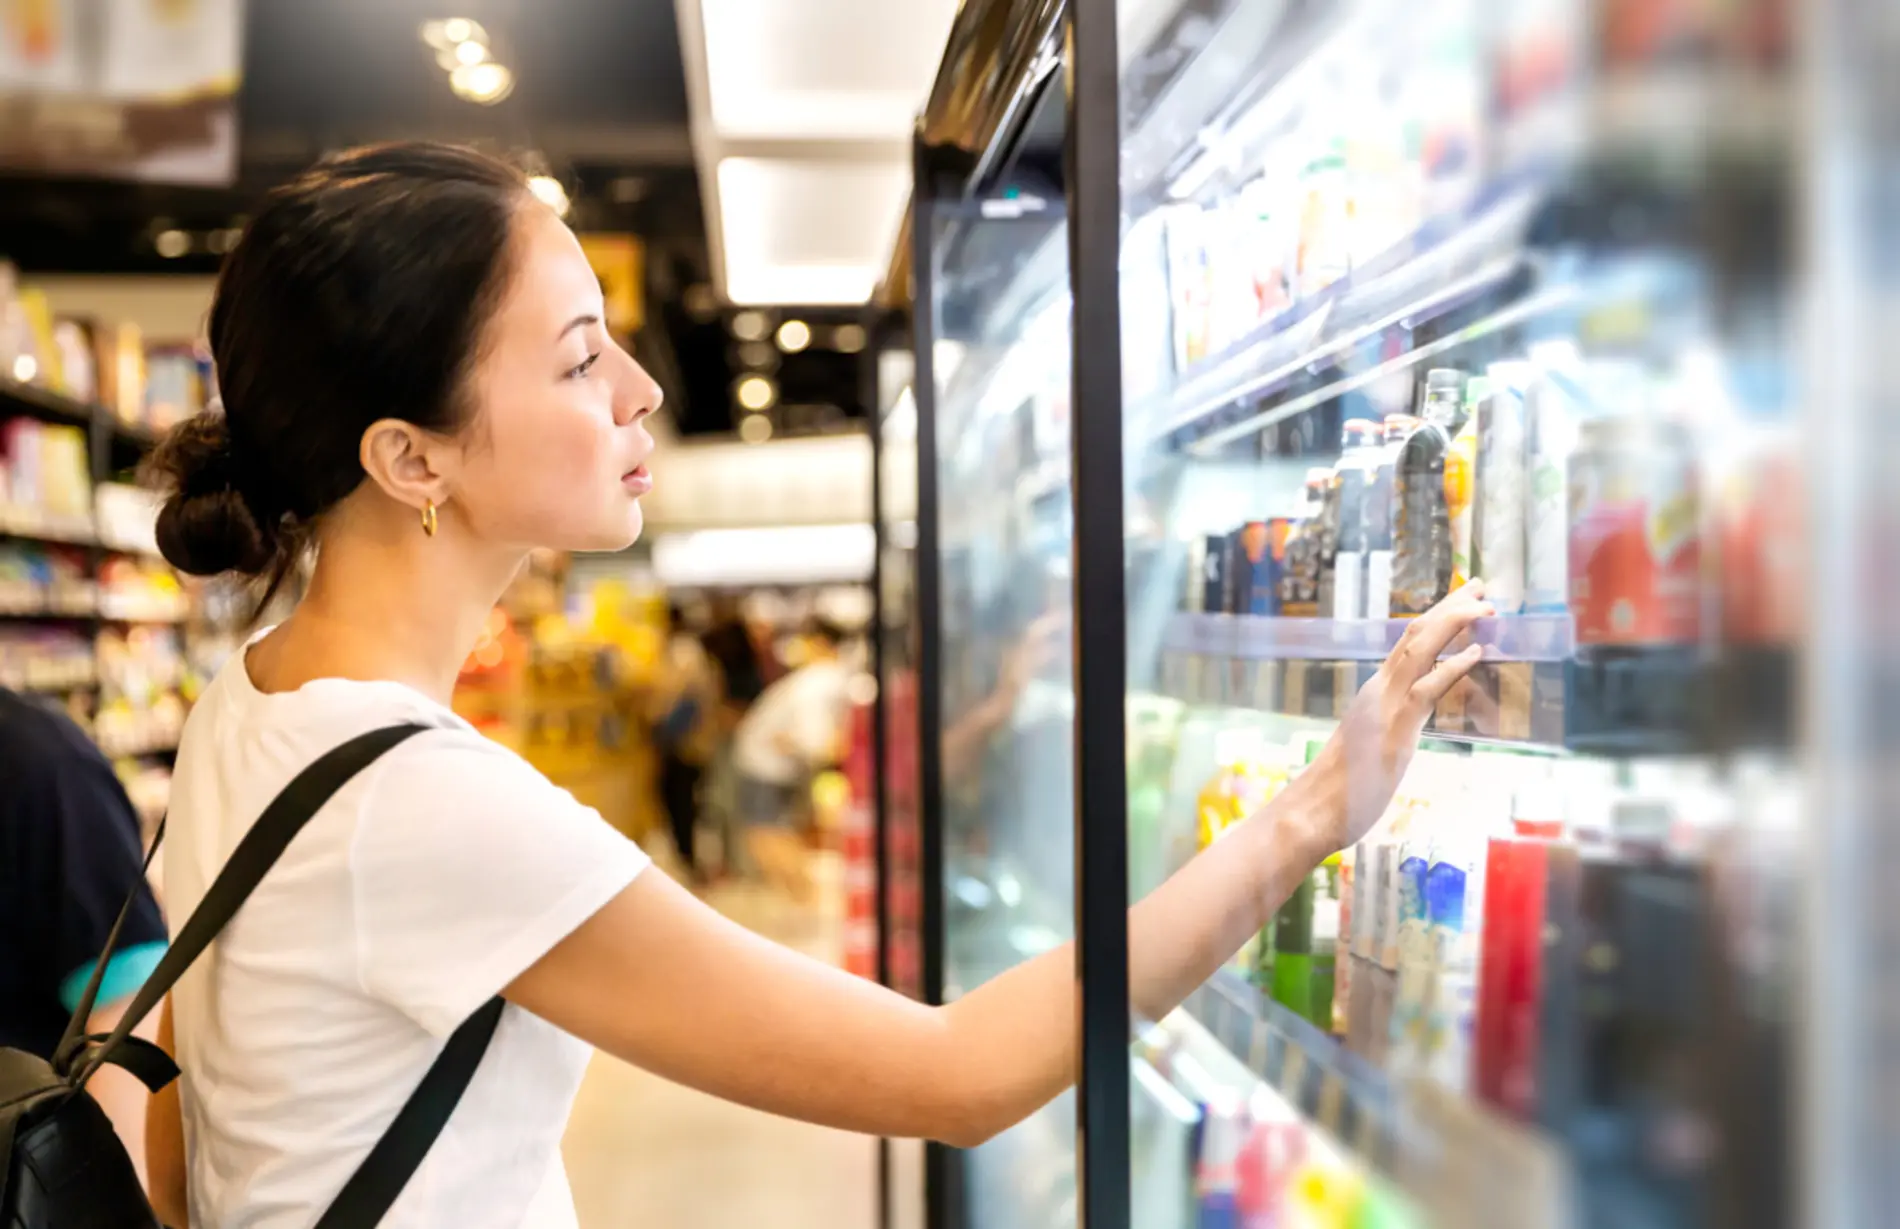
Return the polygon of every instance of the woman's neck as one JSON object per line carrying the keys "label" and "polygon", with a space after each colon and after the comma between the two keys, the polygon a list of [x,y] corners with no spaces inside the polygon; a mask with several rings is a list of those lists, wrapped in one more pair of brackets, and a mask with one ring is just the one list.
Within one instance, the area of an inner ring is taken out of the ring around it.
{"label": "woman's neck", "polygon": [[407,519],[380,525],[369,515],[324,533],[310,587],[292,616],[254,649],[249,660],[253,681],[266,692],[288,691],[320,677],[399,682],[445,705],[492,609],[526,556],[473,542],[444,516],[441,534],[432,538]]}

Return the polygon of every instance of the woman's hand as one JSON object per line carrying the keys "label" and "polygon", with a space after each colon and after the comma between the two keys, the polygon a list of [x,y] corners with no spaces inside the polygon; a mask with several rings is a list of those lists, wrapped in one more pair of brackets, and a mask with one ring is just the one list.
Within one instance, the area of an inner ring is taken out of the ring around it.
{"label": "woman's hand", "polygon": [[1393,652],[1357,694],[1314,768],[1331,779],[1342,805],[1329,809],[1338,825],[1320,836],[1329,852],[1356,845],[1383,815],[1411,759],[1425,724],[1438,703],[1482,657],[1482,647],[1473,644],[1440,661],[1440,655],[1466,634],[1475,620],[1495,614],[1494,608],[1483,600],[1483,583],[1475,579],[1409,624]]}

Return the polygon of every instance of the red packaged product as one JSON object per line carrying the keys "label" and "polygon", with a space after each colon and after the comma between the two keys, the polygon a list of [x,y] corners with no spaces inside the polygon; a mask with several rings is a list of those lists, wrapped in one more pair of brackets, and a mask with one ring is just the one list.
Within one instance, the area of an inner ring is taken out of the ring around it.
{"label": "red packaged product", "polygon": [[1694,643],[1701,632],[1701,536],[1696,465],[1687,433],[1667,419],[1638,412],[1622,412],[1585,423],[1570,465],[1569,591],[1578,644],[1621,646]]}
{"label": "red packaged product", "polygon": [[1535,1112],[1548,840],[1515,836],[1492,838],[1487,853],[1478,992],[1473,1043],[1474,1087],[1478,1098],[1522,1120],[1529,1120]]}

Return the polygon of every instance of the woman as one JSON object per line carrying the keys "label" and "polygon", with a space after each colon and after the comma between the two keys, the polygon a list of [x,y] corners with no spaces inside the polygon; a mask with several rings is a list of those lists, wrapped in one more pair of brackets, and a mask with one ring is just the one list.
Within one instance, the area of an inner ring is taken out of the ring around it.
{"label": "woman", "polygon": [[[922,1005],[758,939],[655,872],[640,851],[515,756],[470,731],[447,708],[459,668],[493,604],[531,547],[617,551],[639,534],[659,388],[606,333],[600,288],[572,233],[504,166],[459,148],[401,144],[340,154],[270,196],[227,261],[209,321],[224,407],[174,431],[155,462],[172,487],[158,524],[164,554],[186,572],[279,577],[312,546],[317,566],[296,612],[232,658],[193,711],[178,755],[166,887],[176,917],[187,915],[253,818],[299,769],[349,736],[397,722],[434,724],[348,785],[300,835],[220,938],[170,995],[160,1031],[185,1072],[178,1091],[154,1101],[150,1158],[163,1214],[197,1228],[307,1226],[361,1159],[457,1024],[498,991],[509,1004],[477,1077],[384,1226],[571,1226],[575,1220],[557,1145],[591,1046],[675,1081],[763,1109],[840,1128],[974,1145],[1021,1119],[1067,1086],[1075,1073],[1073,954],[1053,950],[940,1009]],[[1398,652],[1360,694],[1326,753],[1278,799],[1130,911],[1134,1010],[1157,1018],[1214,971],[1324,857],[1365,833],[1384,808],[1434,702],[1475,661],[1475,649],[1438,663],[1437,656],[1485,607],[1473,588],[1412,625]]]}

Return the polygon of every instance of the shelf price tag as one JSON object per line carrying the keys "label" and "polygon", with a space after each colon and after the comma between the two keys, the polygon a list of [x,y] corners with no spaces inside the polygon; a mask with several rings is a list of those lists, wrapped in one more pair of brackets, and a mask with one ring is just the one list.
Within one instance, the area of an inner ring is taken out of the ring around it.
{"label": "shelf price tag", "polygon": [[1336,1069],[1330,1066],[1321,1070],[1316,1115],[1319,1124],[1336,1138],[1342,1136],[1345,1090],[1343,1075]]}
{"label": "shelf price tag", "polygon": [[1533,667],[1526,663],[1508,663],[1499,666],[1499,738],[1516,741],[1529,740],[1532,730]]}
{"label": "shelf price tag", "polygon": [[1248,1068],[1259,1075],[1265,1075],[1269,1055],[1271,1032],[1264,1018],[1254,1017],[1248,1048]]}
{"label": "shelf price tag", "polygon": [[1352,661],[1342,661],[1334,665],[1334,682],[1332,710],[1330,715],[1336,718],[1343,717],[1357,693],[1359,685],[1359,663]]}
{"label": "shelf price tag", "polygon": [[1277,1087],[1286,1100],[1304,1112],[1305,1107],[1301,1104],[1301,1093],[1308,1059],[1303,1047],[1289,1038],[1284,1044],[1284,1054]]}
{"label": "shelf price tag", "polygon": [[1278,711],[1287,715],[1300,716],[1305,715],[1309,663],[1303,660],[1290,660],[1285,663],[1283,691]]}
{"label": "shelf price tag", "polygon": [[1252,692],[1251,707],[1261,711],[1271,712],[1276,710],[1276,687],[1277,663],[1269,659],[1255,662],[1252,674]]}

